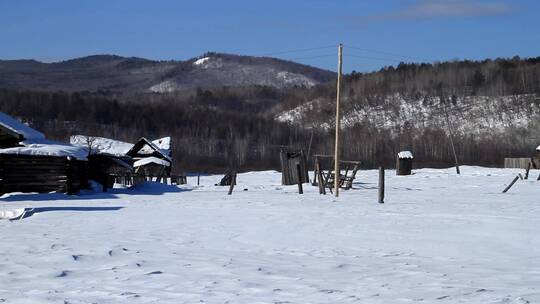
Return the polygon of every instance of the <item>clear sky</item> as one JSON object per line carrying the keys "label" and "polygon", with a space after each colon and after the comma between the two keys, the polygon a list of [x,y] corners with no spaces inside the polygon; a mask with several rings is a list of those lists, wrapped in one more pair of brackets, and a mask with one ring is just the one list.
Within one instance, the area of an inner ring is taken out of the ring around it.
{"label": "clear sky", "polygon": [[182,60],[196,57],[207,51],[212,51],[251,55],[270,55],[336,71],[336,44],[344,42],[344,71],[370,71],[402,61],[439,61],[457,59],[479,59],[519,55],[523,57],[540,56],[540,1],[533,0],[287,0],[248,1],[244,0],[203,0],[191,1],[155,0],[151,1],[127,0],[49,0],[0,0],[0,59],[35,59],[48,62],[95,54],[114,54],[164,60],[175,59]]}

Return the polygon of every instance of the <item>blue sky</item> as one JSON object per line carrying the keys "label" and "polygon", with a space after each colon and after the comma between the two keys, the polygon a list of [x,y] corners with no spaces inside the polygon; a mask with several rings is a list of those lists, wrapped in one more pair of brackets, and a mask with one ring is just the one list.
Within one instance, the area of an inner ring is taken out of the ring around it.
{"label": "blue sky", "polygon": [[183,60],[198,56],[207,51],[214,51],[250,55],[270,55],[336,71],[336,44],[344,42],[344,71],[371,71],[403,61],[427,61],[461,59],[479,59],[519,55],[523,57],[540,56],[540,0],[381,0],[377,1],[330,0],[212,1],[208,0],[182,1],[95,0],[91,1],[57,0],[44,1],[20,0],[0,0],[0,59],[31,58],[48,62],[95,54],[115,54],[165,60],[174,59]]}

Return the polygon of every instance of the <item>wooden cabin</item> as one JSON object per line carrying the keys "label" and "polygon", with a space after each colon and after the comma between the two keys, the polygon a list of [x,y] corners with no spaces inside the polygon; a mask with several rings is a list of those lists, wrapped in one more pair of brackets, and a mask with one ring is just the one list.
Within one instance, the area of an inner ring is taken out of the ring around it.
{"label": "wooden cabin", "polygon": [[133,158],[134,162],[133,163],[134,173],[138,174],[142,174],[146,176],[159,178],[164,177],[170,177],[172,161],[170,154],[170,138],[166,137],[155,141],[150,141],[143,137],[136,142],[135,145],[125,154]]}
{"label": "wooden cabin", "polygon": [[412,175],[413,155],[411,151],[402,151],[398,153],[397,157],[396,170],[396,174],[399,175]]}
{"label": "wooden cabin", "polygon": [[86,149],[68,144],[47,140],[44,135],[10,116],[0,112],[0,193],[19,192],[40,192],[38,193],[57,191],[73,194],[88,186],[87,163],[87,157],[88,153]]}

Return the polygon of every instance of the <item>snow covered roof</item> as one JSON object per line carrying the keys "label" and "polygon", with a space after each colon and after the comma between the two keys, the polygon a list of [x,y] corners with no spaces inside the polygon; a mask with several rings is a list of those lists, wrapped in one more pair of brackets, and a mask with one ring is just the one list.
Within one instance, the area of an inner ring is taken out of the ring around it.
{"label": "snow covered roof", "polygon": [[40,140],[45,138],[44,134],[34,129],[14,118],[0,111],[0,125],[7,130],[12,132],[21,136],[23,138],[20,140]]}
{"label": "snow covered roof", "polygon": [[[142,155],[151,155],[156,152],[170,162],[172,162],[170,155],[170,151],[160,149],[155,143],[150,141],[143,137],[126,153],[134,158],[137,154]],[[170,138],[169,140],[169,146],[170,144]]]}
{"label": "snow covered roof", "polygon": [[536,150],[540,151],[540,144],[536,149]]}
{"label": "snow covered roof", "polygon": [[[135,145],[131,143],[116,140],[102,137],[97,137],[82,135],[74,135],[70,137],[70,143],[76,146],[88,148],[90,138],[92,151],[101,154],[108,154],[116,156],[122,156],[127,154]],[[164,137],[150,142],[142,147],[139,152],[142,154],[151,154],[155,151],[158,151],[166,156],[170,156],[171,137]],[[152,145],[152,148],[148,145]]]}
{"label": "snow covered roof", "polygon": [[413,157],[413,155],[411,151],[402,151],[398,153],[398,158],[402,159],[404,158],[408,158],[412,159]]}
{"label": "snow covered roof", "polygon": [[0,149],[0,154],[34,155],[46,156],[72,157],[79,160],[87,160],[88,151],[86,148],[58,142],[43,140],[38,143],[22,143],[26,145],[25,146],[2,149]]}
{"label": "snow covered roof", "polygon": [[170,162],[156,157],[145,157],[147,158],[143,158],[134,162],[133,167],[138,167],[146,165],[152,163],[169,167],[171,164]]}
{"label": "snow covered roof", "polygon": [[164,138],[157,139],[152,141],[152,143],[158,147],[161,150],[169,155],[170,155],[170,149],[171,141],[171,137],[162,137]]}
{"label": "snow covered roof", "polygon": [[126,154],[134,145],[130,143],[120,141],[102,137],[97,137],[82,135],[74,135],[70,137],[70,144],[81,147],[88,148],[90,138],[92,152],[93,151],[102,154],[109,154],[117,156],[122,156]]}

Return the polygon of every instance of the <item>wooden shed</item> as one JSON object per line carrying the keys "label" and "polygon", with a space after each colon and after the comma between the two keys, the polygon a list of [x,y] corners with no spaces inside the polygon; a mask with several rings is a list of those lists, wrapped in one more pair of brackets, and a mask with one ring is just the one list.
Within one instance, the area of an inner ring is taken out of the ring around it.
{"label": "wooden shed", "polygon": [[306,157],[303,150],[296,151],[292,151],[287,149],[281,149],[280,154],[282,177],[282,185],[289,185],[298,184],[299,180],[302,183],[308,183],[309,181],[308,171]]}
{"label": "wooden shed", "polygon": [[402,151],[398,153],[397,157],[396,170],[396,174],[399,175],[412,175],[413,155],[411,151]]}

